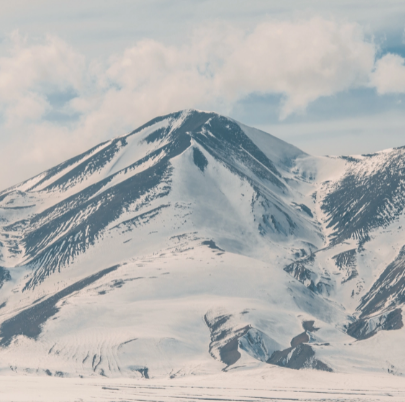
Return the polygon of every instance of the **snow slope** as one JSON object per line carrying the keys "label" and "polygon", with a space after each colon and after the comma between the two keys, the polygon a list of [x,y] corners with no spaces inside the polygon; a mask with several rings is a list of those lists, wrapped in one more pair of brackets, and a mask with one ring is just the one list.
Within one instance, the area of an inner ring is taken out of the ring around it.
{"label": "snow slope", "polygon": [[403,149],[387,150],[377,154],[352,157],[312,157],[273,136],[214,113],[188,110],[156,118],[134,131],[100,145],[33,178],[0,193],[0,374],[27,373],[49,376],[174,378],[269,367],[355,373],[368,372],[401,375],[405,372],[405,352],[400,346],[405,337],[402,319],[405,291],[403,228]]}

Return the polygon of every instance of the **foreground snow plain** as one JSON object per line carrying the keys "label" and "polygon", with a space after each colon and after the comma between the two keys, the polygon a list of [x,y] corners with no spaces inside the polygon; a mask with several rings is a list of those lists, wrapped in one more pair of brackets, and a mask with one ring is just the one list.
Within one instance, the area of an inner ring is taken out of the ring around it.
{"label": "foreground snow plain", "polygon": [[357,402],[403,402],[405,398],[405,383],[401,378],[384,375],[328,373],[309,370],[296,371],[268,365],[266,366],[241,371],[236,369],[231,373],[220,373],[208,376],[188,377],[170,380],[145,380],[123,378],[109,379],[100,377],[80,379],[76,378],[58,378],[23,376],[14,376],[0,377],[0,400],[12,402],[86,402],[95,401],[162,402],[187,401],[260,402],[265,401],[340,402],[344,401]]}

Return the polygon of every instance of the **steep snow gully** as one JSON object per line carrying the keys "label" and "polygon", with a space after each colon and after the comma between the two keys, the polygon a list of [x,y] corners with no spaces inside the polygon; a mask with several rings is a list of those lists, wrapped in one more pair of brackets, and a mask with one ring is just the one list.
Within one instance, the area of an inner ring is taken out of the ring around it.
{"label": "steep snow gully", "polygon": [[311,369],[334,372],[387,372],[396,376],[405,373],[403,310],[405,302],[405,148],[390,149],[375,154],[344,157],[314,157],[266,133],[215,113],[187,110],[154,119],[130,133],[101,144],[80,155],[0,193],[0,373],[12,372],[54,376],[88,376],[170,378],[272,365],[295,369]]}

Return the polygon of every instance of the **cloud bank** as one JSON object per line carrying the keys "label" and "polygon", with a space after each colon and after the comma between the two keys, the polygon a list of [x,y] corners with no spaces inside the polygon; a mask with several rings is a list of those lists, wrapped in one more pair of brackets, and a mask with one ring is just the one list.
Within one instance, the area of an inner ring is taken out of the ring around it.
{"label": "cloud bank", "polygon": [[[37,43],[14,32],[8,39],[7,52],[0,59],[0,126],[3,133],[0,181],[3,187],[32,175],[32,165],[37,166],[39,171],[75,154],[104,139],[123,134],[155,116],[186,108],[194,107],[228,113],[236,102],[252,94],[276,94],[281,96],[279,115],[281,120],[294,113],[302,113],[310,103],[317,99],[354,88],[373,87],[380,94],[405,93],[405,60],[396,54],[387,54],[376,60],[377,47],[358,24],[328,20],[323,18],[313,18],[308,20],[265,22],[248,31],[219,23],[201,26],[180,45],[175,46],[148,39],[140,41],[120,54],[113,55],[107,60],[90,60],[57,37],[47,36]],[[6,173],[10,166],[20,167],[11,180]]]}

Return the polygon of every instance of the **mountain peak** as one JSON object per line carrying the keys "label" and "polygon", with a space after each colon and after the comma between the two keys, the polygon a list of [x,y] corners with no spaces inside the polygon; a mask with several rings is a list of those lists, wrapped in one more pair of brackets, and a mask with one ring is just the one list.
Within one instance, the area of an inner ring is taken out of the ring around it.
{"label": "mountain peak", "polygon": [[[34,275],[26,284],[26,289],[37,286],[47,276],[87,250],[106,229],[130,208],[141,210],[156,203],[160,205],[173,194],[177,183],[174,177],[181,176],[183,181],[201,171],[194,180],[204,182],[217,171],[229,172],[236,183],[247,183],[258,200],[271,187],[276,193],[289,194],[289,189],[282,173],[287,171],[295,158],[302,154],[299,150],[260,131],[241,125],[235,121],[215,113],[198,111],[190,109],[155,118],[132,132],[101,144],[17,186],[3,192],[0,196],[0,202],[6,205],[12,204],[28,213],[28,219],[10,221],[6,226],[7,230],[25,233],[17,253],[11,255],[13,259],[34,268]],[[206,193],[201,193],[198,198],[204,198],[212,191],[205,183],[200,189],[206,188]],[[274,163],[271,159],[271,155],[277,155]],[[269,153],[262,152],[257,143]],[[281,156],[285,161],[290,158],[285,164],[281,163]],[[168,206],[175,201],[167,201]],[[83,209],[92,211],[83,213]],[[23,257],[19,250],[24,250]],[[217,182],[216,187],[223,186]],[[185,193],[191,190],[186,188]]]}

